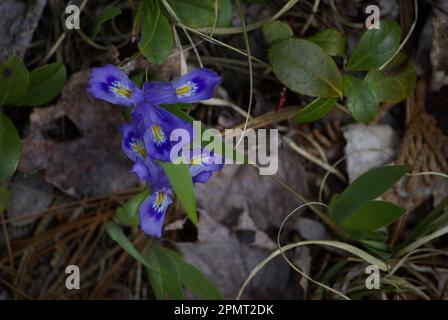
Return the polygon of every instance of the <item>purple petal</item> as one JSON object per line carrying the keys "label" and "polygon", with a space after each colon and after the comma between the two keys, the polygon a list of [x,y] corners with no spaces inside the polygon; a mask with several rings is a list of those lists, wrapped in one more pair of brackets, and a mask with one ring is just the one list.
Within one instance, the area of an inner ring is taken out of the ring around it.
{"label": "purple petal", "polygon": [[131,124],[124,124],[122,127],[122,148],[125,153],[130,159],[134,161],[141,160],[145,158],[147,153],[146,152],[145,145],[143,140],[143,136],[135,126]]}
{"label": "purple petal", "polygon": [[193,153],[192,158],[190,161],[190,173],[193,179],[193,183],[204,183],[211,177],[212,173],[220,171],[223,167],[223,161],[222,157],[217,156],[207,150],[202,149],[200,154],[196,149]]}
{"label": "purple petal", "polygon": [[[191,124],[181,119],[162,108],[156,107],[145,103],[138,106],[136,112],[138,112],[142,115],[146,130],[144,134],[144,140],[146,148],[150,157],[156,160],[165,161],[171,161],[170,156],[172,148],[176,145],[179,149],[192,142],[193,134],[193,128]],[[183,137],[178,137],[177,140],[172,141],[170,140],[171,134],[175,129],[183,129]]]}
{"label": "purple petal", "polygon": [[156,191],[154,192],[141,203],[139,210],[139,215],[140,227],[145,234],[156,237],[161,237],[163,225],[167,208],[172,202],[170,197],[171,191],[167,189]]}
{"label": "purple petal", "polygon": [[89,82],[88,91],[91,95],[99,99],[107,101],[114,104],[129,106],[134,105],[143,100],[143,93],[128,77],[125,73],[115,66],[109,64],[102,67],[93,68]]}
{"label": "purple petal", "polygon": [[198,68],[172,81],[172,85],[176,91],[178,102],[187,103],[192,103],[197,102],[211,98],[216,87],[220,81],[220,78],[215,72],[205,68]]}
{"label": "purple petal", "polygon": [[177,103],[177,95],[175,89],[170,82],[164,82],[157,81],[153,82],[148,82],[143,85],[144,98],[145,102],[146,102],[152,105],[168,104],[172,104]]}

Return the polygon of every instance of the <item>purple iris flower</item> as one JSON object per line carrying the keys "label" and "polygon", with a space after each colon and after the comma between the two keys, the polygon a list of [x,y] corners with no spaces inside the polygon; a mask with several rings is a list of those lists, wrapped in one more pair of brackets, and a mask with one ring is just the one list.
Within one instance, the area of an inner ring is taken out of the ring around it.
{"label": "purple iris flower", "polygon": [[128,77],[125,73],[115,66],[109,64],[102,67],[93,68],[89,82],[88,92],[93,96],[99,99],[107,101],[111,103],[126,106],[135,105],[143,100],[143,93]]}
{"label": "purple iris flower", "polygon": [[[193,129],[191,124],[160,107],[159,104],[192,103],[211,98],[216,87],[220,80],[219,76],[213,71],[203,68],[196,69],[170,82],[145,82],[143,91],[133,83],[123,71],[112,65],[107,65],[99,68],[93,68],[89,83],[88,92],[95,97],[116,104],[134,107],[131,115],[132,121],[122,126],[122,148],[124,152],[134,163],[131,172],[147,185],[152,192],[141,204],[139,210],[140,227],[146,234],[157,237],[161,236],[167,208],[172,202],[173,193],[167,176],[157,161],[170,161],[170,154],[174,144],[181,150],[183,146],[191,144],[193,137]],[[194,183],[207,181],[213,173],[222,169],[222,160],[209,152],[194,153],[190,161],[190,172]],[[171,133],[177,129],[184,129],[189,139],[180,138],[176,141],[171,141]]]}

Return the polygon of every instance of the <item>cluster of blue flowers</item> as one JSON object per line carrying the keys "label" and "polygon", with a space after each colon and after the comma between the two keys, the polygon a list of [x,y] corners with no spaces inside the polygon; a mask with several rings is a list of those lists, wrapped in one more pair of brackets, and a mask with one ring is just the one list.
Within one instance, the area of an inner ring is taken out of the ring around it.
{"label": "cluster of blue flowers", "polygon": [[[161,104],[192,103],[211,98],[221,78],[214,72],[204,68],[199,68],[170,82],[157,81],[144,83],[143,89],[138,88],[123,71],[112,65],[106,65],[92,70],[88,91],[92,96],[115,104],[132,107],[132,121],[123,126],[122,150],[134,163],[131,172],[135,173],[141,181],[145,183],[151,191],[150,195],[141,203],[139,210],[140,227],[146,234],[157,237],[161,236],[166,212],[168,207],[172,202],[172,188],[165,173],[157,161],[169,162],[171,149],[175,145],[181,143],[191,144],[193,141],[171,141],[170,137],[173,130],[178,129],[186,129],[193,138],[193,128],[191,124],[160,107]],[[189,162],[190,172],[194,183],[200,182],[205,183],[213,173],[222,169],[222,164],[212,153],[199,152],[197,156],[191,158]]]}

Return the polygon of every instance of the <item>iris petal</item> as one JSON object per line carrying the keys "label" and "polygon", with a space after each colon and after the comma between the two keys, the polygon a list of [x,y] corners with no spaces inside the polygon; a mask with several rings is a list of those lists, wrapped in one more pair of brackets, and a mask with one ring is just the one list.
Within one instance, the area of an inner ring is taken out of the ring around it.
{"label": "iris petal", "polygon": [[144,159],[147,155],[145,145],[143,139],[143,134],[139,132],[138,128],[130,124],[125,124],[122,128],[122,136],[123,134],[122,142],[122,148],[125,153],[131,160],[135,161]]}
{"label": "iris petal", "polygon": [[145,234],[156,237],[161,237],[163,225],[166,213],[168,207],[172,202],[171,197],[170,199],[171,191],[168,189],[163,189],[154,192],[143,201],[139,209],[139,213],[140,227]]}
{"label": "iris petal", "polygon": [[187,103],[191,103],[198,102],[202,100],[206,100],[212,97],[214,91],[220,80],[219,76],[214,72],[208,69],[204,68],[197,68],[171,82],[177,94],[178,102]]}
{"label": "iris petal", "polygon": [[153,105],[168,104],[173,104],[178,102],[176,91],[170,82],[152,81],[154,82],[146,82],[143,86],[143,90],[144,94],[145,102],[149,103]]}
{"label": "iris petal", "polygon": [[[137,105],[136,112],[140,114],[143,119],[146,129],[144,136],[144,140],[147,152],[150,157],[156,160],[165,161],[171,161],[170,156],[171,150],[175,144],[180,148],[190,143],[193,138],[193,128],[191,124],[179,118],[173,114],[161,108],[144,103]],[[177,129],[184,129],[185,135],[173,141],[171,139],[171,133]]]}
{"label": "iris petal", "polygon": [[91,74],[89,81],[88,92],[95,97],[109,102],[115,104],[127,106],[135,105],[139,102],[143,100],[143,93],[128,77],[125,73],[115,66],[109,64],[102,67],[93,68]]}
{"label": "iris petal", "polygon": [[190,161],[190,173],[192,177],[194,183],[204,183],[211,177],[213,172],[220,171],[223,167],[223,161],[222,157],[217,156],[205,149],[200,150],[196,150],[194,151]]}

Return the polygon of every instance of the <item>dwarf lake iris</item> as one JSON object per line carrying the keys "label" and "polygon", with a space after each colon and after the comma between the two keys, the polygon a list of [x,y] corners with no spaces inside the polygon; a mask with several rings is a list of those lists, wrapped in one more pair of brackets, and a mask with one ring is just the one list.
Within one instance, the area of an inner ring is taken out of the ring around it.
{"label": "dwarf lake iris", "polygon": [[[151,191],[149,195],[141,204],[139,210],[139,217],[140,227],[146,234],[157,237],[161,236],[166,212],[168,207],[172,202],[173,192],[167,176],[157,161],[169,162],[171,149],[178,143],[191,144],[192,138],[188,141],[171,141],[170,137],[172,132],[177,129],[185,129],[193,138],[193,129],[190,123],[181,119],[160,106],[178,103],[192,103],[211,98],[221,78],[214,72],[204,68],[198,68],[170,82],[153,81],[144,83],[143,90],[133,83],[123,71],[112,65],[107,65],[97,68],[93,68],[89,83],[88,92],[96,98],[120,105],[133,107],[130,122],[123,125],[122,130],[122,148],[127,157],[134,162],[131,172],[135,174]],[[189,164],[191,177],[194,183],[205,183],[213,173],[222,169],[222,161],[212,153],[201,148],[197,148],[192,154]]]}

